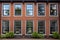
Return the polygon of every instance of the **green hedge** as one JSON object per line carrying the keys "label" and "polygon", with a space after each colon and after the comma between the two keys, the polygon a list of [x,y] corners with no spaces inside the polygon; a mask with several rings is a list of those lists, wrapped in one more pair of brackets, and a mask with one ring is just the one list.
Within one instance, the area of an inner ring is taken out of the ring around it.
{"label": "green hedge", "polygon": [[14,37],[14,33],[12,32],[7,32],[6,34],[0,35],[0,38],[13,38]]}
{"label": "green hedge", "polygon": [[38,34],[37,32],[33,32],[32,35],[33,38],[44,38],[44,35],[42,34]]}
{"label": "green hedge", "polygon": [[60,38],[60,34],[57,32],[53,32],[52,37],[56,39]]}

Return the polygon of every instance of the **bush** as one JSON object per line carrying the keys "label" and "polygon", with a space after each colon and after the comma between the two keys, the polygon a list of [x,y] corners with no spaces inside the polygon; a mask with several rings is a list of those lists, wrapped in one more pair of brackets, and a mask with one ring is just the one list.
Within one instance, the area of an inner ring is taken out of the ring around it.
{"label": "bush", "polygon": [[14,37],[14,33],[12,32],[7,32],[6,34],[0,35],[0,38],[13,38]]}
{"label": "bush", "polygon": [[33,32],[32,35],[33,38],[38,38],[38,33],[37,32]]}
{"label": "bush", "polygon": [[32,35],[33,38],[44,38],[44,35],[42,34],[38,34],[37,32],[33,32]]}
{"label": "bush", "polygon": [[53,32],[52,37],[56,39],[59,38],[59,33],[57,32]]}
{"label": "bush", "polygon": [[59,40],[60,38],[60,33],[59,35]]}
{"label": "bush", "polygon": [[44,35],[42,34],[37,35],[40,37],[38,38],[44,38]]}
{"label": "bush", "polygon": [[5,35],[1,35],[1,38],[6,38],[6,36]]}
{"label": "bush", "polygon": [[1,34],[0,37],[1,39]]}
{"label": "bush", "polygon": [[8,31],[5,35],[7,39],[8,37],[9,39],[9,35],[10,35]]}
{"label": "bush", "polygon": [[14,37],[14,33],[13,32],[9,32],[9,37],[12,38]]}

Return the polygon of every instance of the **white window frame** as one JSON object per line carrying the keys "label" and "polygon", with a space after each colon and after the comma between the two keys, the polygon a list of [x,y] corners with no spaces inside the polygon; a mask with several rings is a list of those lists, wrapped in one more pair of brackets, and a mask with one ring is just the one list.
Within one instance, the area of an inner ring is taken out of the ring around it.
{"label": "white window frame", "polygon": [[[25,35],[33,35],[31,34],[27,34],[26,31],[26,25],[27,23],[26,22],[30,20],[27,20],[25,22]],[[34,20],[31,20],[33,23],[33,33],[34,31]]]}
{"label": "white window frame", "polygon": [[[21,21],[21,34],[16,34],[14,33],[14,35],[22,35],[22,21],[20,20],[19,21]],[[14,32],[14,22],[15,22],[15,20],[13,20],[13,32]],[[17,20],[18,21],[18,20]]]}
{"label": "white window frame", "polygon": [[[42,20],[44,21],[45,21],[45,34],[42,35],[46,35],[46,21],[47,20]],[[37,33],[38,31],[38,21],[43,21],[41,20],[38,20],[37,23]]]}
{"label": "white window frame", "polygon": [[[37,3],[37,15],[38,17],[45,17],[46,15],[46,3]],[[45,8],[44,6],[45,10],[45,15],[41,15],[39,16],[38,13],[38,4],[44,4]]]}
{"label": "white window frame", "polygon": [[[1,16],[4,17],[10,17],[11,16],[10,11],[11,13],[11,4],[9,3],[2,3],[2,7]],[[5,4],[9,4],[10,8],[9,6],[9,15],[7,16],[3,16],[3,5]]]}
{"label": "white window frame", "polygon": [[[52,17],[58,17],[59,16],[58,13],[58,3],[49,3],[49,16]],[[56,16],[54,15],[50,15],[50,4],[56,4],[57,6],[57,15]]]}
{"label": "white window frame", "polygon": [[[50,33],[50,21],[52,20],[49,20],[49,35],[53,35],[51,34]],[[57,20],[58,27],[58,31],[57,31],[59,34],[59,20]],[[55,20],[57,19],[52,19]]]}
{"label": "white window frame", "polygon": [[[26,17],[33,17],[34,15],[34,3],[25,3],[25,14]],[[29,15],[27,16],[26,14],[27,14],[26,10],[27,12],[27,5],[32,5],[33,7],[33,15]]]}
{"label": "white window frame", "polygon": [[[5,35],[2,33],[2,24],[3,20],[1,20],[1,35]],[[10,31],[10,20],[7,20],[5,21],[9,21],[9,33]]]}

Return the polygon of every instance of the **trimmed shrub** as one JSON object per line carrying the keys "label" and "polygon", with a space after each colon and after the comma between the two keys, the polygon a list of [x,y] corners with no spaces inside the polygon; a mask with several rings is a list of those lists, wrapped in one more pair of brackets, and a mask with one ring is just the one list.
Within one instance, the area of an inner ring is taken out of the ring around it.
{"label": "trimmed shrub", "polygon": [[6,34],[0,35],[0,38],[13,38],[14,37],[14,33],[12,32],[7,32]]}
{"label": "trimmed shrub", "polygon": [[32,35],[33,38],[38,38],[38,33],[37,32],[33,32]]}
{"label": "trimmed shrub", "polygon": [[52,37],[56,39],[59,38],[59,33],[57,32],[53,32]]}
{"label": "trimmed shrub", "polygon": [[8,31],[5,35],[7,39],[8,37],[9,39],[9,35],[10,35]]}
{"label": "trimmed shrub", "polygon": [[60,33],[59,35],[59,40],[60,38]]}
{"label": "trimmed shrub", "polygon": [[42,34],[38,34],[37,32],[33,32],[32,35],[33,38],[44,38],[44,35]]}
{"label": "trimmed shrub", "polygon": [[44,38],[44,35],[43,34],[39,34],[38,37],[40,38]]}
{"label": "trimmed shrub", "polygon": [[6,38],[5,34],[3,35],[1,35],[0,38]]}
{"label": "trimmed shrub", "polygon": [[9,32],[9,37],[12,38],[14,37],[14,33],[13,32]]}

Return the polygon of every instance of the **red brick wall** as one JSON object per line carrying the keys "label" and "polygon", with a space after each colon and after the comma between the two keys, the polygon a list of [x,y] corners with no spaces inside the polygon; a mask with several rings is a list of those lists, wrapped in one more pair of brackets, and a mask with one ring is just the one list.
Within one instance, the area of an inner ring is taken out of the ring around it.
{"label": "red brick wall", "polygon": [[0,2],[0,35],[1,33],[1,12],[2,4]]}
{"label": "red brick wall", "polygon": [[[48,36],[50,32],[48,31],[50,30],[49,27],[49,21],[52,20],[57,19],[58,21],[59,17],[50,17],[49,14],[49,4],[50,3],[46,4],[46,16],[44,17],[38,17],[37,14],[37,4],[34,3],[34,16],[32,17],[28,17],[24,16],[26,15],[26,7],[25,3],[22,3],[22,16],[20,17],[14,17],[14,8],[13,3],[10,3],[11,7],[10,8],[11,12],[10,10],[10,17],[0,17],[0,20],[1,18],[0,23],[0,29],[1,29],[1,20],[7,20],[11,21],[10,22],[10,31],[14,31],[13,30],[14,25],[13,24],[14,20],[21,20],[22,22],[22,34],[25,34],[26,32],[26,28],[25,24],[26,26],[25,21],[28,20],[33,20],[34,22],[34,31],[38,32],[36,31],[38,30],[37,27],[37,21],[40,20],[45,20],[46,22],[46,33]],[[1,14],[1,7],[0,8],[0,14]],[[0,5],[1,6],[1,2]],[[59,7],[60,8],[60,4]],[[1,30],[0,31],[1,34]],[[59,25],[60,25],[60,24],[59,23]],[[60,10],[60,9],[59,9],[59,10]],[[1,16],[1,15],[0,15],[0,16]]]}
{"label": "red brick wall", "polygon": [[59,12],[58,11],[59,15],[59,34],[60,32],[60,2],[58,5],[58,10]]}

